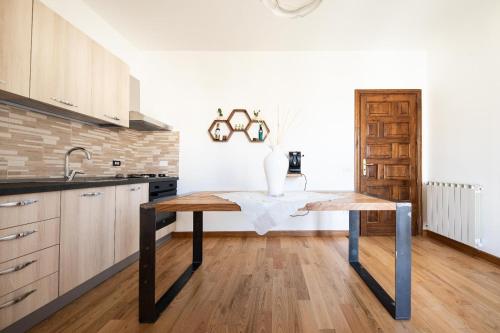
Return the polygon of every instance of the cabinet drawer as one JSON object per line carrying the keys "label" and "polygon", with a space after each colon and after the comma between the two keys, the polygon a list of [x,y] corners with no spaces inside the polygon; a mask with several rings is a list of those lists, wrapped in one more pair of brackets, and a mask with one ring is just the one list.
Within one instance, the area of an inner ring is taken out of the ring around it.
{"label": "cabinet drawer", "polygon": [[46,249],[0,264],[0,296],[3,296],[29,284],[58,271],[59,257],[59,246],[56,245]]}
{"label": "cabinet drawer", "polygon": [[54,273],[25,287],[19,289],[7,295],[0,297],[0,330],[6,327],[32,312],[58,297],[58,274]]}
{"label": "cabinet drawer", "polygon": [[0,230],[0,263],[13,259],[59,244],[59,218],[28,224],[22,226]]}
{"label": "cabinet drawer", "polygon": [[0,196],[0,229],[46,220],[58,217],[60,216],[60,192],[46,192],[44,193],[39,193],[5,196]]}

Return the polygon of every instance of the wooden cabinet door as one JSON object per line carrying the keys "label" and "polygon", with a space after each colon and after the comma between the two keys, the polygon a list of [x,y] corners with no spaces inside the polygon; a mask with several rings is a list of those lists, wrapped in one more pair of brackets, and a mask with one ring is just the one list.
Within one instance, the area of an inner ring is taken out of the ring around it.
{"label": "wooden cabinet door", "polygon": [[139,251],[140,204],[148,202],[149,196],[149,184],[145,183],[141,184],[125,185],[116,187],[116,209],[115,232],[115,263],[120,261]]}
{"label": "wooden cabinet door", "polygon": [[125,127],[129,127],[129,69],[126,64],[96,43],[93,43],[92,48],[92,112],[93,116],[99,119]]}
{"label": "wooden cabinet door", "polygon": [[86,115],[91,115],[91,49],[92,41],[85,35],[66,21],[37,0],[34,0],[33,17],[32,60],[31,67],[31,85],[30,98]]}
{"label": "wooden cabinet door", "polygon": [[104,187],[63,191],[61,195],[61,223],[60,256],[60,294],[65,293],[113,265],[114,261],[114,233],[115,211],[115,186],[111,187]]}
{"label": "wooden cabinet door", "polygon": [[31,40],[32,8],[32,0],[0,0],[0,90],[3,90],[29,98],[30,70]]}
{"label": "wooden cabinet door", "polygon": [[[420,213],[420,180],[421,176],[420,149],[420,114],[421,96],[419,90],[364,90],[357,92],[356,97],[358,117],[359,159],[357,169],[357,190],[363,193],[398,202],[411,202],[413,207],[412,218],[412,227],[414,234],[417,230]],[[395,211],[390,211],[361,212],[361,235],[395,235]]]}

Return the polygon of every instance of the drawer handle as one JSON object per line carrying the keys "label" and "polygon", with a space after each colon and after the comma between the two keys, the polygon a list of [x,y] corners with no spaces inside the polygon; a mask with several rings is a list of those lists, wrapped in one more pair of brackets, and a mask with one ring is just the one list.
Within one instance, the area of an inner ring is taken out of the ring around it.
{"label": "drawer handle", "polygon": [[120,118],[116,116],[112,116],[105,114],[104,115],[104,116],[113,120],[118,121],[120,120]]}
{"label": "drawer handle", "polygon": [[0,238],[0,241],[7,241],[14,240],[26,237],[32,234],[37,232],[36,230],[32,230],[30,231],[26,231],[10,235],[6,236]]}
{"label": "drawer handle", "polygon": [[7,269],[0,271],[0,276],[19,271],[27,267],[36,262],[38,261],[36,260],[30,260],[32,261],[25,262],[23,263]]}
{"label": "drawer handle", "polygon": [[80,195],[83,197],[95,197],[99,196],[103,194],[102,192],[90,192],[88,193],[84,193]]}
{"label": "drawer handle", "polygon": [[24,294],[13,299],[5,303],[1,304],[0,305],[0,310],[11,306],[16,304],[22,301],[32,294],[38,290],[36,289],[32,289],[34,290],[29,291]]}
{"label": "drawer handle", "polygon": [[13,202],[1,203],[0,206],[0,208],[14,207],[31,205],[32,204],[36,203],[40,200],[34,199],[26,199],[28,200],[24,200]]}
{"label": "drawer handle", "polygon": [[139,187],[131,188],[130,191],[137,191],[141,189],[140,185]]}
{"label": "drawer handle", "polygon": [[51,99],[59,103],[69,106],[74,107],[78,107],[78,106],[74,104],[69,101],[60,99],[53,97],[51,97]]}

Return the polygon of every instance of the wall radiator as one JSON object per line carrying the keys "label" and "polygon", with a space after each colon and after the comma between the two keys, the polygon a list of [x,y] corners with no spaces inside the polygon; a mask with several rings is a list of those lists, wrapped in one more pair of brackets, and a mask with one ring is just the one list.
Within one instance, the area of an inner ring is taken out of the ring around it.
{"label": "wall radiator", "polygon": [[425,229],[468,245],[475,247],[481,247],[480,199],[480,194],[483,188],[478,185],[473,185],[449,183],[429,181],[425,186],[426,203],[426,219],[424,222]]}

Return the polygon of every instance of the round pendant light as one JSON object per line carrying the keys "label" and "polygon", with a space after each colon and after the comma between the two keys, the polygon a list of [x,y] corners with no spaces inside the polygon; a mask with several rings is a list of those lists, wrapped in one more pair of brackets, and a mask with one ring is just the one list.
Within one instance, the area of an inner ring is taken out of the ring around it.
{"label": "round pendant light", "polygon": [[303,17],[307,15],[316,9],[320,4],[322,0],[261,0],[263,4],[277,16],[291,18]]}

